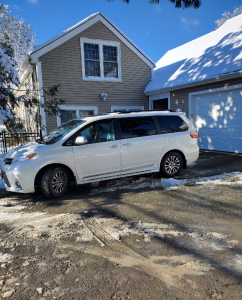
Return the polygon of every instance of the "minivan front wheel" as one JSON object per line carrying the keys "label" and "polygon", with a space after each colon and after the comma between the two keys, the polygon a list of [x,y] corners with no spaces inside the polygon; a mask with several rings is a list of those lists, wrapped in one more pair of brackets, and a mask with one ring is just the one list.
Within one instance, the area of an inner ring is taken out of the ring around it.
{"label": "minivan front wheel", "polygon": [[70,177],[69,173],[67,169],[63,167],[53,167],[55,168],[50,168],[46,170],[42,177],[41,183],[41,187],[44,194],[48,197],[59,197],[65,194],[67,191],[69,187],[70,183]]}
{"label": "minivan front wheel", "polygon": [[183,167],[183,160],[180,154],[176,152],[170,152],[163,157],[160,170],[163,175],[167,177],[173,177],[180,174],[181,171]]}

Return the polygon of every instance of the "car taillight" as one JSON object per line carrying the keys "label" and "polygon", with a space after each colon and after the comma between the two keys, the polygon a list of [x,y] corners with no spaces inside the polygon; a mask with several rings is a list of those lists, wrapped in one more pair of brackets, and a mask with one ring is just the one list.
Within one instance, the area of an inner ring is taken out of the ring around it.
{"label": "car taillight", "polygon": [[189,135],[193,138],[198,138],[199,134],[198,133],[194,133]]}

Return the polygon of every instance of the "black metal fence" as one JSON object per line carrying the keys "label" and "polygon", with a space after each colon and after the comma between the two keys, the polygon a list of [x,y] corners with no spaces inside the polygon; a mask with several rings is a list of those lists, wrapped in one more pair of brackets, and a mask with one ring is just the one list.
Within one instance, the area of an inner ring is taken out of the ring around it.
{"label": "black metal fence", "polygon": [[41,137],[41,134],[38,132],[28,132],[14,133],[10,133],[5,131],[1,131],[3,132],[0,132],[0,154],[3,153],[5,153],[18,146],[22,144],[24,144],[34,140],[36,140]]}

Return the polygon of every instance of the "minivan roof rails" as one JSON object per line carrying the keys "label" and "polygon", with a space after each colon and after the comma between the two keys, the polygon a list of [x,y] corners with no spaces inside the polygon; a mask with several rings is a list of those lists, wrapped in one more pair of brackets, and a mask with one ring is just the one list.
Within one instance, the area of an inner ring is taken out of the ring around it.
{"label": "minivan roof rails", "polygon": [[124,112],[116,112],[119,114],[127,114],[135,112],[135,113],[140,112],[140,113],[147,112],[155,112],[153,111],[158,112],[160,111],[161,112],[167,111],[172,112],[176,112],[175,110],[161,109],[154,109],[152,110],[135,110]]}
{"label": "minivan roof rails", "polygon": [[117,112],[119,111],[113,112],[109,112],[103,113],[103,115],[116,114],[125,114],[136,113],[151,112],[167,112],[165,111],[170,112],[182,112],[182,110],[180,109],[175,110],[163,109],[154,109],[152,110],[139,110],[125,111]]}

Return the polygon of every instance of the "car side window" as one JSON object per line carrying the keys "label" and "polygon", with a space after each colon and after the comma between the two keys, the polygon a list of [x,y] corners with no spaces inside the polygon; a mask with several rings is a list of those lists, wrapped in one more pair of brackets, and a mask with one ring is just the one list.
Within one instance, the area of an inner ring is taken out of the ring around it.
{"label": "car side window", "polygon": [[178,116],[156,116],[158,122],[161,130],[162,134],[169,133],[186,131],[188,130],[188,126],[184,120]]}
{"label": "car side window", "polygon": [[81,136],[86,137],[89,144],[96,143],[104,142],[109,141],[114,141],[115,139],[114,125],[113,120],[107,120],[105,121],[99,122],[92,124],[91,124],[84,129],[80,131],[78,135]]}
{"label": "car side window", "polygon": [[154,135],[156,134],[156,130],[154,121],[153,117],[129,117],[127,118],[119,118],[120,127],[121,133],[121,138],[123,139],[140,137],[145,136]]}

